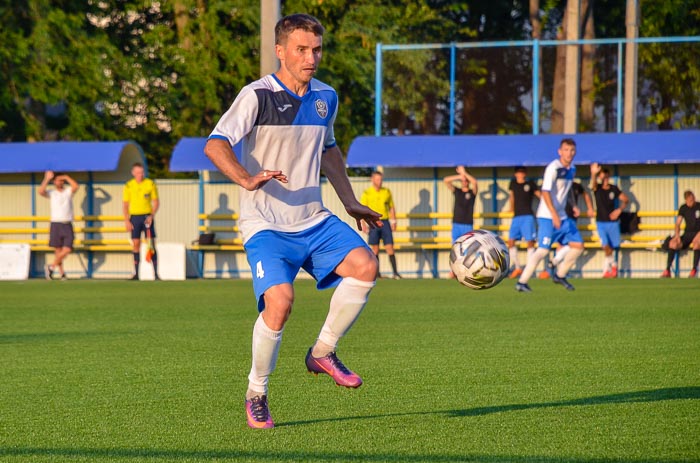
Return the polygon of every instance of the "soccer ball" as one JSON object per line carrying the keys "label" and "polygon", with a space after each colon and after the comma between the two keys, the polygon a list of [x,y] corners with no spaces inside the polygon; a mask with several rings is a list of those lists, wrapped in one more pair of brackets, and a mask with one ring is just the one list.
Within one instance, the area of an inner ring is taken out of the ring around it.
{"label": "soccer ball", "polygon": [[450,254],[450,267],[456,278],[461,284],[473,289],[488,289],[498,284],[507,276],[509,269],[509,254],[507,246],[499,236],[487,230],[474,230],[463,235],[454,242]]}

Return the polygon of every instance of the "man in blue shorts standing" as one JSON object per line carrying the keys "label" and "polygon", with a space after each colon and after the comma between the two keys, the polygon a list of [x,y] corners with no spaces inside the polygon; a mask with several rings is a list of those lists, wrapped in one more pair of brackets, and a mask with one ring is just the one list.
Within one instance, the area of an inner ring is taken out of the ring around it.
{"label": "man in blue shorts standing", "polygon": [[[549,163],[545,170],[541,187],[541,199],[536,213],[538,229],[537,233],[538,249],[531,255],[521,276],[516,285],[515,290],[522,292],[531,292],[528,282],[540,261],[548,255],[553,243],[557,242],[563,245],[569,245],[571,249],[552,273],[552,279],[554,283],[560,284],[568,290],[574,290],[573,286],[566,280],[566,275],[583,251],[583,240],[573,219],[567,216],[566,204],[573,201],[570,189],[576,175],[576,169],[573,162],[576,152],[576,145],[574,139],[566,138],[561,141],[558,151],[559,158]],[[575,216],[579,215],[578,207],[573,205]]]}
{"label": "man in blue shorts standing", "polygon": [[511,265],[513,269],[509,277],[513,279],[519,277],[522,273],[522,268],[518,262],[517,241],[525,241],[527,248],[527,258],[534,252],[534,246],[536,238],[536,225],[532,207],[534,197],[540,198],[540,192],[538,187],[534,181],[527,178],[527,169],[523,166],[519,166],[515,168],[514,175],[509,185],[509,202],[513,217],[509,231],[508,245]]}
{"label": "man in blue shorts standing", "polygon": [[[335,287],[327,317],[316,341],[306,354],[305,366],[309,372],[327,374],[340,386],[358,388],[363,380],[342,363],[335,353],[338,341],[346,334],[363,310],[377,275],[377,260],[360,235],[323,206],[320,185],[320,170],[324,172],[350,216],[354,218],[359,230],[363,221],[371,227],[381,227],[380,214],[361,204],[355,196],[346,173],[344,159],[334,137],[334,123],[338,109],[338,96],[333,88],[313,78],[321,59],[324,28],[315,17],[304,14],[294,14],[283,18],[275,26],[276,54],[280,62],[279,70],[244,87],[213,130],[206,144],[205,153],[223,174],[241,187],[239,224],[253,279],[253,286],[259,314],[252,333],[252,364],[245,401],[247,424],[253,428],[272,428],[274,424],[268,405],[268,380],[276,365],[284,327],[291,312],[294,299],[293,281],[302,267],[316,280],[318,289]],[[231,147],[240,141],[242,147],[240,159],[236,157]]]}
{"label": "man in blue shorts standing", "polygon": [[[453,243],[461,236],[473,230],[474,218],[473,220],[475,203],[478,190],[478,184],[476,178],[468,172],[464,166],[458,166],[456,169],[457,174],[444,177],[443,182],[454,197],[451,236]],[[454,274],[450,270],[448,278],[453,280]]]}
{"label": "man in blue shorts standing", "polygon": [[596,219],[597,231],[603,247],[605,256],[603,272],[603,278],[616,278],[618,274],[617,255],[621,241],[620,222],[619,217],[629,203],[629,197],[615,185],[610,183],[610,172],[608,168],[603,168],[597,163],[592,163],[590,167],[591,176],[590,185],[596,199]]}

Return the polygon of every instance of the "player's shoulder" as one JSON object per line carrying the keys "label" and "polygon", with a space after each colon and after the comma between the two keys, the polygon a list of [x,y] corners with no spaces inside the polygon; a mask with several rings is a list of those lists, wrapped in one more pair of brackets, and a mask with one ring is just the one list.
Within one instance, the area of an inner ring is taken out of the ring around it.
{"label": "player's shoulder", "polygon": [[132,179],[127,180],[124,185],[125,187],[129,188],[136,184],[136,180],[132,178]]}

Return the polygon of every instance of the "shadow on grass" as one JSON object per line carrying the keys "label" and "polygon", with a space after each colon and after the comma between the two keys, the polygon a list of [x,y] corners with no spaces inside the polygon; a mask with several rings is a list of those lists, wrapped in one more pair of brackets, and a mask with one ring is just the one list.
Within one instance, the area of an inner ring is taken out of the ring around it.
{"label": "shadow on grass", "polygon": [[[0,448],[0,456],[60,458],[80,458],[95,461],[101,459],[136,459],[140,461],[146,459],[166,459],[170,461],[184,460],[189,461],[224,461],[228,460],[245,461],[301,461],[305,462],[320,461],[337,461],[346,462],[350,461],[371,462],[377,461],[394,462],[472,462],[499,463],[563,463],[658,463],[658,459],[593,458],[579,457],[523,455],[483,455],[479,454],[463,455],[435,454],[408,454],[337,452],[295,452],[221,450],[202,451],[115,448],[109,449],[75,448],[51,448],[29,447],[27,448]],[[687,463],[689,460],[663,460],[667,463]]]}
{"label": "shadow on grass", "polygon": [[626,403],[636,403],[653,402],[669,400],[694,399],[700,399],[700,387],[696,386],[688,387],[666,388],[661,389],[605,395],[562,401],[545,402],[528,404],[513,404],[465,409],[422,412],[414,412],[347,417],[300,421],[296,421],[276,424],[277,427],[316,423],[320,422],[370,419],[401,416],[426,415],[443,415],[449,417],[457,417],[480,416],[498,413],[533,409],[611,404]]}
{"label": "shadow on grass", "polygon": [[[461,455],[439,454],[406,454],[341,452],[265,451],[225,449],[219,450],[192,450],[133,448],[62,448],[40,447],[0,447],[0,457],[63,459],[78,458],[94,461],[104,459],[144,460],[157,459],[197,461],[224,461],[228,460],[245,461],[327,461],[450,462],[523,463],[539,462],[544,463],[657,463],[659,459],[635,458],[598,458],[530,455],[495,455],[481,454]],[[383,414],[279,423],[277,427],[340,421],[346,421],[418,415],[444,415],[450,417],[480,416],[496,413],[543,408],[653,402],[671,400],[700,399],[700,387],[679,387],[597,396],[572,400],[524,404],[517,404],[456,410]],[[668,463],[687,463],[691,461],[686,459],[665,460]],[[276,433],[281,430],[257,431],[250,432]]]}
{"label": "shadow on grass", "polygon": [[583,406],[625,403],[634,403],[653,402],[669,400],[692,399],[700,399],[700,387],[680,387],[676,388],[667,388],[652,390],[596,396],[585,398],[562,401],[546,402],[530,404],[515,404],[487,407],[480,407],[462,410],[454,410],[447,413],[453,416],[478,416],[511,411],[557,407]]}

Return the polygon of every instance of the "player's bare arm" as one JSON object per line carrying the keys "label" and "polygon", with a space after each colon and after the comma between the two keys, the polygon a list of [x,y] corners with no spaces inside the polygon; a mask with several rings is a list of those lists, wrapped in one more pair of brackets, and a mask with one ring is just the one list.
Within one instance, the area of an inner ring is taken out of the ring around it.
{"label": "player's bare arm", "polygon": [[43,179],[39,187],[38,192],[41,196],[49,198],[48,197],[47,188],[49,183],[54,177],[54,172],[50,170],[49,170],[47,171],[46,171]]}
{"label": "player's bare arm", "polygon": [[71,191],[74,195],[78,190],[79,188],[79,184],[70,176],[66,174],[64,174],[60,177],[70,185]]}
{"label": "player's bare arm", "polygon": [[363,222],[371,228],[377,228],[382,227],[381,214],[360,203],[357,199],[353,191],[346,172],[343,158],[339,148],[336,146],[326,150],[321,159],[321,168],[330,182],[349,215],[355,218],[358,230],[362,230],[362,226]]}
{"label": "player's bare arm", "polygon": [[219,139],[209,139],[204,149],[205,154],[222,173],[232,181],[250,191],[258,189],[270,180],[274,179],[282,183],[288,183],[287,177],[281,170],[276,170],[264,169],[254,174],[249,173],[238,161],[231,147],[227,141]]}

